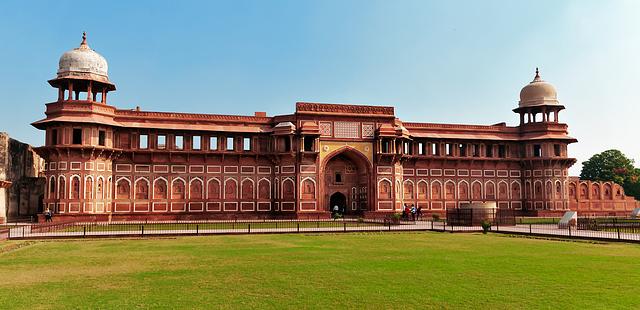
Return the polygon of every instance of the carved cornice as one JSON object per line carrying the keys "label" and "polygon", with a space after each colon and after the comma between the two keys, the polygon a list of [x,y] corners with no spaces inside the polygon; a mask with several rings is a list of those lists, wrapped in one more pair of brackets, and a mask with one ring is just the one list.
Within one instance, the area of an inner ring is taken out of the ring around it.
{"label": "carved cornice", "polygon": [[450,124],[428,123],[402,122],[406,129],[429,129],[470,130],[474,131],[478,130],[494,132],[517,132],[517,127],[509,127],[503,124],[495,125],[478,125],[456,124]]}
{"label": "carved cornice", "polygon": [[335,113],[344,114],[372,115],[379,116],[395,116],[394,107],[378,106],[355,105],[337,104],[311,103],[308,102],[296,102],[296,113],[306,112],[317,113],[327,113],[331,114]]}
{"label": "carved cornice", "polygon": [[203,114],[170,112],[154,112],[130,110],[115,110],[116,117],[129,119],[134,118],[145,119],[178,121],[182,120],[193,121],[217,121],[236,122],[259,123],[270,123],[272,119],[271,117],[261,117],[251,116],[233,115]]}

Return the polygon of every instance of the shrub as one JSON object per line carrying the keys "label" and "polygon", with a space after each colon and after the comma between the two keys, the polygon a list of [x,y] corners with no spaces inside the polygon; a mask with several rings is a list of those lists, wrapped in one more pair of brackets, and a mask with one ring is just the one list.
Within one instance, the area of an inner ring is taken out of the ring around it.
{"label": "shrub", "polygon": [[398,221],[402,218],[402,213],[395,213],[392,215],[392,219]]}
{"label": "shrub", "polygon": [[436,213],[435,213],[433,214],[432,215],[433,221],[438,222],[440,219],[440,215]]}
{"label": "shrub", "polygon": [[357,219],[358,224],[359,223],[364,223],[364,218],[360,217]]}
{"label": "shrub", "polygon": [[487,234],[491,227],[491,222],[485,219],[481,222],[481,226],[483,230],[483,234]]}

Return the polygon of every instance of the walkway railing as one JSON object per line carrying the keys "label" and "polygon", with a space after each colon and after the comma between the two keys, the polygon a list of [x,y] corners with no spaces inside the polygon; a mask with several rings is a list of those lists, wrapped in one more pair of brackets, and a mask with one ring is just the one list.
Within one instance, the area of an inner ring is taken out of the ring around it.
{"label": "walkway railing", "polygon": [[[297,220],[242,220],[202,221],[155,221],[133,222],[99,222],[23,225],[10,228],[7,235],[8,239],[82,238],[111,237],[132,237],[186,235],[230,234],[300,233],[374,232],[417,231],[462,232],[482,232],[482,226],[469,226],[451,225],[444,221],[423,220],[409,221],[384,218],[377,219]],[[637,227],[629,224],[615,226],[603,225],[597,230],[593,229],[583,229],[579,226],[570,226],[566,228],[558,228],[558,224],[537,224],[531,223],[505,226],[499,224],[491,226],[490,231],[499,233],[518,234],[567,238],[578,238],[602,240],[614,240],[640,242],[640,223]]]}

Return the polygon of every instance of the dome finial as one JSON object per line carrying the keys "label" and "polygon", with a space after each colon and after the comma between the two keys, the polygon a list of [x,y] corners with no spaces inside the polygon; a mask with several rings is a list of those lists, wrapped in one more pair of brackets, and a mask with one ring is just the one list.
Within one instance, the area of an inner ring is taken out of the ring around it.
{"label": "dome finial", "polygon": [[539,79],[540,78],[539,73],[539,69],[537,66],[536,69],[535,74],[536,72],[535,78]]}
{"label": "dome finial", "polygon": [[81,45],[87,45],[86,38],[86,32],[83,31],[82,36],[82,40]]}

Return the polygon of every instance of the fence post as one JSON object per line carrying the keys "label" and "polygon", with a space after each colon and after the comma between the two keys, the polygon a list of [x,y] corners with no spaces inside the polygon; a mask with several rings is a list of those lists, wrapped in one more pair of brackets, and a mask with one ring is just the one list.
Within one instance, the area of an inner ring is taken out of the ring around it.
{"label": "fence post", "polygon": [[300,225],[298,221],[297,226],[297,232],[300,232]]}
{"label": "fence post", "polygon": [[83,228],[83,239],[86,235],[86,225],[84,225]]}
{"label": "fence post", "polygon": [[252,233],[251,232],[251,223],[248,223],[248,234]]}
{"label": "fence post", "polygon": [[199,235],[199,224],[196,224],[196,235]]}
{"label": "fence post", "polygon": [[346,231],[346,222],[343,222],[344,228],[345,233]]}
{"label": "fence post", "polygon": [[25,226],[22,226],[22,237],[25,237]]}
{"label": "fence post", "polygon": [[144,224],[142,224],[141,227],[141,235],[144,236]]}
{"label": "fence post", "polygon": [[532,234],[532,225],[530,222],[529,227],[529,233]]}
{"label": "fence post", "polygon": [[568,228],[569,237],[571,237],[571,226],[569,223]]}
{"label": "fence post", "polygon": [[621,239],[620,232],[620,227],[616,224],[617,236],[619,241]]}

